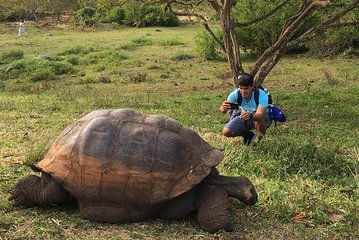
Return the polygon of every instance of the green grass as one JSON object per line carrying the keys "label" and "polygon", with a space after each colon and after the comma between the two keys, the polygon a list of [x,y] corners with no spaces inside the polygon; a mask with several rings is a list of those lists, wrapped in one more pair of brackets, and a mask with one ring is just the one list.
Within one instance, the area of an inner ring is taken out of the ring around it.
{"label": "green grass", "polygon": [[[319,60],[304,56],[284,57],[267,78],[264,84],[270,91],[274,100],[286,113],[288,122],[269,128],[264,142],[257,146],[244,147],[240,138],[229,139],[222,136],[220,131],[228,117],[219,113],[218,108],[221,103],[233,89],[226,61],[207,61],[195,54],[195,35],[202,30],[201,26],[191,25],[175,28],[130,28],[77,31],[65,28],[42,29],[31,24],[27,25],[28,38],[17,38],[10,25],[1,24],[0,41],[0,208],[0,239],[358,239],[359,217],[359,178],[359,129],[357,123],[359,112],[358,58],[339,58]],[[142,112],[167,115],[195,130],[212,145],[225,150],[225,159],[219,166],[221,173],[231,175],[247,175],[254,183],[260,196],[258,204],[247,208],[237,201],[231,201],[231,211],[235,224],[234,232],[211,234],[202,232],[193,218],[176,221],[149,220],[145,222],[129,224],[107,224],[91,222],[83,218],[76,207],[16,209],[11,207],[7,200],[11,188],[17,179],[32,172],[28,166],[31,162],[39,160],[53,141],[65,127],[88,112],[105,108],[133,108]],[[304,212],[307,225],[293,222],[292,217]],[[333,223],[327,215],[328,211],[343,216],[342,220]],[[247,69],[254,61],[248,56],[243,64]],[[18,67],[8,74],[3,71],[12,64]],[[52,57],[54,61],[33,58],[40,55]],[[125,44],[134,44],[134,49],[124,49]],[[192,57],[180,61],[187,54]],[[47,36],[48,31],[52,33],[52,37]]]}

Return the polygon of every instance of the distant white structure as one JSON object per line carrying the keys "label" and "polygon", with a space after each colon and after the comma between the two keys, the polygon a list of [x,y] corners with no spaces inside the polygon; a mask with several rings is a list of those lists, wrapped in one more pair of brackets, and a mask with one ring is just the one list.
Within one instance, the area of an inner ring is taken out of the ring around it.
{"label": "distant white structure", "polygon": [[24,36],[26,36],[27,35],[25,29],[25,25],[24,20],[22,20],[19,25],[19,29],[18,34],[19,37]]}

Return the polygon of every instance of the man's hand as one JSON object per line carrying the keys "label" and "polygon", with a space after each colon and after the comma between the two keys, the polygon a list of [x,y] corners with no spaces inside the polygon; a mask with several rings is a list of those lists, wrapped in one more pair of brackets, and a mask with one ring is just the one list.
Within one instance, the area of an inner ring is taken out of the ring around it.
{"label": "man's hand", "polygon": [[230,102],[227,100],[223,102],[220,107],[220,111],[223,113],[225,113],[231,109]]}
{"label": "man's hand", "polygon": [[250,112],[244,111],[242,113],[241,111],[240,118],[244,120],[249,120],[251,115],[253,116]]}

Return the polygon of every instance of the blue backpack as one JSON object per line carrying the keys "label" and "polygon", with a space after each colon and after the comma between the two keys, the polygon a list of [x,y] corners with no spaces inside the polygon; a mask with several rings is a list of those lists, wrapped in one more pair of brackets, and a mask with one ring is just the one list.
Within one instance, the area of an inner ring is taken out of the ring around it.
{"label": "blue backpack", "polygon": [[[260,89],[266,92],[268,96],[268,103],[269,115],[272,121],[273,120],[275,123],[275,127],[278,121],[279,122],[285,122],[286,120],[286,118],[284,114],[279,107],[273,104],[272,101],[272,97],[268,90],[262,87],[263,86],[259,86],[254,88],[254,99],[257,106],[258,106],[259,102],[259,89]],[[238,97],[237,101],[239,105],[240,104],[242,103],[242,96],[239,90],[238,93]]]}
{"label": "blue backpack", "polygon": [[280,108],[273,104],[270,104],[268,108],[269,108],[269,115],[271,119],[275,121],[275,125],[276,123],[277,122],[285,122],[286,120],[286,118],[284,114],[281,110]]}

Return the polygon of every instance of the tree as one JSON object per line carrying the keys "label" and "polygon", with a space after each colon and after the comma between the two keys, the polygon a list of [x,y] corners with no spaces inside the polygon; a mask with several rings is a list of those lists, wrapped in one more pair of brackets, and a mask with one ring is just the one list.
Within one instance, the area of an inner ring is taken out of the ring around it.
{"label": "tree", "polygon": [[[239,12],[244,1],[253,4],[253,0],[157,0],[156,3],[164,4],[166,9],[180,16],[192,16],[200,18],[205,28],[215,40],[227,57],[234,81],[239,74],[246,72],[243,68],[241,60],[241,50],[239,46],[241,39],[238,39],[235,33],[236,28],[245,28],[251,25],[265,20],[289,4],[298,6],[291,16],[287,19],[282,27],[282,31],[274,43],[263,51],[252,68],[248,72],[254,76],[256,85],[262,84],[265,78],[270,72],[286,52],[302,43],[320,32],[330,28],[335,28],[349,26],[358,26],[359,22],[357,18],[351,18],[350,13],[359,8],[359,0],[337,0],[333,1],[325,0],[284,0],[280,2],[272,9],[265,9],[265,13],[245,22],[236,21],[232,15],[234,6]],[[196,10],[206,2],[219,16],[220,25],[224,41],[220,41],[213,32],[207,19],[202,12]],[[314,14],[321,10],[326,10],[327,13],[323,19],[299,34],[298,29]]]}

